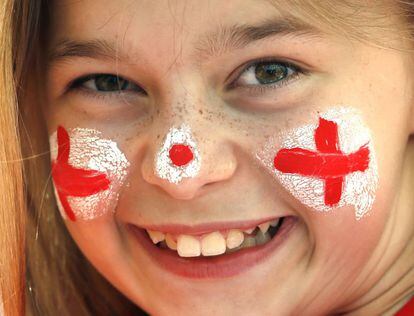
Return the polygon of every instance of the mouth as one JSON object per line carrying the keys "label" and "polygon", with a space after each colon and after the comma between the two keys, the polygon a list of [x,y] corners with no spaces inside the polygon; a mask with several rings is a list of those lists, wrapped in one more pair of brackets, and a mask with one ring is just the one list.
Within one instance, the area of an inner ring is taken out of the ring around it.
{"label": "mouth", "polygon": [[218,278],[234,276],[264,261],[284,242],[297,221],[295,217],[287,216],[254,223],[241,223],[238,228],[236,223],[215,229],[181,229],[181,227],[159,227],[143,228],[133,225],[128,226],[136,239],[157,265],[166,270],[180,276],[190,278]]}
{"label": "mouth", "polygon": [[284,217],[272,221],[268,221],[247,229],[234,229],[218,231],[214,231],[209,233],[200,235],[172,234],[159,231],[146,230],[148,236],[156,246],[162,249],[170,249],[177,252],[178,256],[183,257],[216,256],[236,252],[240,250],[264,244],[268,242],[275,236],[283,222]]}

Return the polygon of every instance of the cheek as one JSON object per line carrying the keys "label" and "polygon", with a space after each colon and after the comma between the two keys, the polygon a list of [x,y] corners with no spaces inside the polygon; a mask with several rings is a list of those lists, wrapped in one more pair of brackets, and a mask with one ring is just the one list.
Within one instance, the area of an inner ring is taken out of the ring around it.
{"label": "cheek", "polygon": [[129,164],[125,156],[113,141],[101,138],[101,133],[95,130],[78,128],[68,130],[59,126],[57,132],[50,136],[52,170],[52,174],[57,202],[62,215],[65,219],[76,220],[90,220],[114,211],[117,203],[119,192],[125,181]]}
{"label": "cheek", "polygon": [[353,206],[356,218],[360,219],[370,211],[374,202],[378,183],[378,175],[376,159],[370,133],[357,113],[347,108],[334,108],[314,118],[318,123],[302,126],[275,136],[257,155],[260,160],[277,180],[284,187],[300,202],[314,210],[322,212],[327,212],[340,207]]}

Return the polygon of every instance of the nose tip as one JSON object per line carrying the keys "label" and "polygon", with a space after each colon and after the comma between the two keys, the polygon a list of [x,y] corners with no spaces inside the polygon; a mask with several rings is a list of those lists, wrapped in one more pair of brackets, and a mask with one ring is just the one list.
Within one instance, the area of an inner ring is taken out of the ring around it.
{"label": "nose tip", "polygon": [[155,159],[155,172],[158,177],[162,179],[165,179],[171,183],[179,184],[183,178],[194,178],[200,172],[201,158],[197,143],[193,137],[190,127],[184,124],[177,128],[174,127],[169,130],[161,147],[157,152]]}
{"label": "nose tip", "polygon": [[[176,167],[174,171],[170,169],[167,177],[160,177],[156,169],[154,171],[154,166],[150,167],[150,157],[142,166],[141,172],[145,182],[159,188],[160,189],[174,199],[179,200],[190,200],[206,192],[202,189],[224,181],[232,177],[236,169],[236,161],[224,153],[218,158],[203,157],[199,172],[192,174],[188,170],[187,173],[188,177],[183,175],[186,171],[186,167],[191,166],[191,164],[197,158],[195,158],[186,165]],[[173,163],[170,163],[170,168]]]}
{"label": "nose tip", "polygon": [[178,200],[191,200],[200,194],[202,188],[206,183],[201,178],[189,179],[182,179],[179,183],[172,183],[166,180],[162,179],[155,180],[152,184],[154,184],[167,194],[172,198]]}
{"label": "nose tip", "polygon": [[193,136],[189,127],[184,124],[177,128],[171,128],[167,134],[162,145],[158,150],[151,146],[146,153],[142,167],[142,176],[147,183],[157,186],[172,197],[176,199],[188,200],[193,198],[202,192],[201,189],[207,185],[219,182],[227,179],[232,176],[236,168],[236,162],[231,150],[227,150],[222,147],[217,146],[217,143],[203,143],[201,149]]}

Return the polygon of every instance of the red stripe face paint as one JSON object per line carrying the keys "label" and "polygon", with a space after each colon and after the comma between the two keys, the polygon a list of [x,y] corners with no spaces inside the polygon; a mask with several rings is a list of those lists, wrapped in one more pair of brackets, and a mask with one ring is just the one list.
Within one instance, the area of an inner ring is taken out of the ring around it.
{"label": "red stripe face paint", "polygon": [[335,206],[340,200],[342,194],[343,184],[345,176],[353,172],[367,170],[369,163],[369,149],[366,145],[359,148],[356,152],[346,155],[339,149],[338,136],[338,128],[337,123],[319,117],[319,125],[315,131],[316,152],[300,148],[282,149],[276,154],[274,161],[274,165],[276,169],[284,173],[298,174],[304,176],[315,177],[323,180],[325,189],[325,204],[329,206]]}
{"label": "red stripe face paint", "polygon": [[[304,126],[280,135],[282,145],[278,148],[274,145],[268,144],[263,152],[257,155],[259,159],[272,169],[272,172],[283,185],[302,203],[319,211],[328,211],[336,207],[341,207],[345,205],[354,205],[356,218],[359,219],[371,209],[375,196],[378,180],[377,166],[369,131],[363,124],[362,120],[356,113],[344,108],[337,108],[322,114],[318,119],[318,124]],[[272,141],[281,142],[274,138]]]}
{"label": "red stripe face paint", "polygon": [[63,217],[75,221],[92,219],[114,210],[118,196],[118,192],[125,179],[129,164],[124,155],[118,148],[114,142],[100,138],[100,133],[94,130],[77,128],[69,131],[59,125],[57,132],[50,137],[52,165],[52,175],[59,208]]}

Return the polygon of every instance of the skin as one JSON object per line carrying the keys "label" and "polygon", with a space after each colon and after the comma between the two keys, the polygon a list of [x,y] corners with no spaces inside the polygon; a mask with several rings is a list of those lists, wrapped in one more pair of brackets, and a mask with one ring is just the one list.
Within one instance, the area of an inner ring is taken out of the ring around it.
{"label": "skin", "polygon": [[[414,144],[409,138],[414,130],[411,56],[403,52],[359,42],[320,30],[309,33],[276,35],[236,49],[219,50],[211,57],[195,51],[198,39],[220,27],[242,22],[253,26],[267,19],[285,19],[269,2],[253,0],[203,1],[62,1],[53,8],[50,44],[50,52],[54,57],[57,44],[65,39],[80,41],[100,39],[115,44],[116,58],[94,54],[90,56],[68,56],[48,59],[45,113],[49,134],[55,133],[57,126],[91,128],[101,131],[105,138],[115,141],[131,163],[127,184],[121,191],[116,211],[90,221],[67,222],[68,229],[83,252],[101,273],[123,293],[152,315],[323,315],[341,312],[352,315],[391,314],[408,299],[413,282],[413,198],[409,193],[413,185]],[[371,131],[375,150],[378,158],[379,186],[371,215],[357,222],[352,205],[323,214],[307,208],[294,199],[256,159],[255,154],[272,136],[289,129],[316,122],[318,114],[336,105],[344,105],[358,111]],[[228,221],[243,221],[283,215],[295,216],[299,222],[282,246],[267,260],[244,273],[231,278],[196,281],[170,274],[156,266],[127,230],[127,223],[142,226],[153,224],[195,224]],[[203,161],[199,175],[175,185],[154,175],[154,157],[170,127],[180,125],[184,122],[190,126],[198,142]],[[278,87],[252,91],[238,76],[250,61],[267,57],[292,63],[306,70],[307,75],[300,75]],[[65,89],[70,82],[81,76],[97,73],[117,73],[145,90],[146,95],[133,90],[118,94],[99,93],[86,89]],[[237,78],[240,86],[229,87]],[[241,200],[238,192],[247,192]]]}

